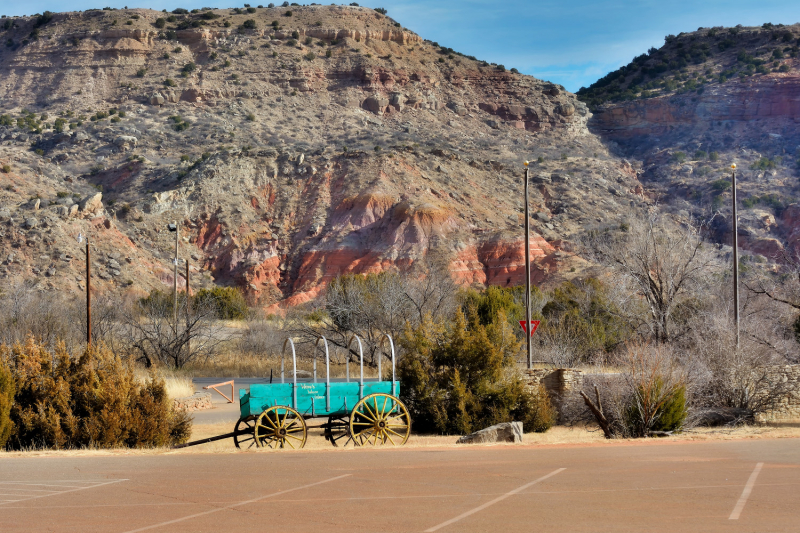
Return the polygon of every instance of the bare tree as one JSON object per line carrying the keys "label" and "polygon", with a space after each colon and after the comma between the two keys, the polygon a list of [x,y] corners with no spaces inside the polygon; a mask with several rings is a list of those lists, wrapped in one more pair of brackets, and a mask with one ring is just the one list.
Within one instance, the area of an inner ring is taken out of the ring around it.
{"label": "bare tree", "polygon": [[83,330],[79,328],[74,306],[64,296],[57,292],[40,290],[29,281],[6,286],[0,293],[0,340],[8,344],[24,341],[27,336],[31,335],[48,346],[55,347],[57,342],[64,341],[69,349],[81,342]]}
{"label": "bare tree", "polygon": [[191,312],[187,314],[186,309],[187,302],[183,293],[179,299],[179,308],[177,324],[173,319],[173,303],[171,298],[160,297],[157,292],[155,297],[143,298],[133,303],[125,309],[121,331],[126,344],[139,360],[149,367],[157,361],[179,369],[196,358],[212,356],[223,339],[223,325],[217,320],[217,307],[211,302],[191,302]]}
{"label": "bare tree", "polygon": [[443,316],[451,316],[458,305],[457,298],[458,287],[452,277],[450,270],[450,262],[448,257],[434,252],[429,252],[422,261],[417,262],[411,270],[405,274],[404,294],[416,313],[415,322],[420,324],[426,315],[430,315],[432,319],[436,320]]}
{"label": "bare tree", "polygon": [[640,320],[640,324],[648,329],[651,336],[657,343],[668,343],[675,335],[671,327],[676,309],[707,281],[716,264],[713,256],[704,250],[700,227],[692,225],[676,227],[652,212],[645,220],[635,222],[616,230],[609,230],[592,235],[586,242],[588,250],[598,262],[612,269],[620,279],[620,283],[629,283],[646,304],[646,317],[630,315],[632,321]]}

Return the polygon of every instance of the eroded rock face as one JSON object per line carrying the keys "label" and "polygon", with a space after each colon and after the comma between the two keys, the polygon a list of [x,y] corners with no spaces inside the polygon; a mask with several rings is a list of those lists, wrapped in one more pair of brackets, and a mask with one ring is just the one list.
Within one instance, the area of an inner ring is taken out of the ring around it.
{"label": "eroded rock face", "polygon": [[794,122],[800,120],[800,76],[794,75],[760,77],[746,81],[729,81],[723,85],[711,86],[700,95],[694,94],[647,99],[606,106],[595,113],[590,126],[611,139],[625,139],[642,135],[660,135],[668,134],[677,127],[696,127],[717,122],[751,123],[755,121],[770,122],[773,129],[777,123]]}

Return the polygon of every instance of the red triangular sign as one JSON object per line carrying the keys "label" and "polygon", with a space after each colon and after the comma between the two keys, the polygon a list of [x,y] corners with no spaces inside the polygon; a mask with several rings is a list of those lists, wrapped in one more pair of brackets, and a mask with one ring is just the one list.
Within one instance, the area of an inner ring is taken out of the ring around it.
{"label": "red triangular sign", "polygon": [[[538,327],[541,321],[537,320],[531,320],[530,323],[532,327],[531,326],[530,337],[534,334]],[[520,320],[519,322],[524,331],[527,333],[528,329],[526,326],[525,320]]]}

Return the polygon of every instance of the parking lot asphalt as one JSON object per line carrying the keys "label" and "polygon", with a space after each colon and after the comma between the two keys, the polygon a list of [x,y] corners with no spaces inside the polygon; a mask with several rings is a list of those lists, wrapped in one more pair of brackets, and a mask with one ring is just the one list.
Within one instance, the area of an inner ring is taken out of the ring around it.
{"label": "parking lot asphalt", "polygon": [[0,458],[0,532],[37,532],[239,531],[304,532],[488,532],[492,531],[607,532],[677,531],[686,532],[800,532],[797,503],[800,498],[800,439],[763,440],[667,443],[652,441],[637,443],[543,447],[520,445],[440,448],[257,451],[222,454],[173,453],[61,455],[33,457],[15,456]]}

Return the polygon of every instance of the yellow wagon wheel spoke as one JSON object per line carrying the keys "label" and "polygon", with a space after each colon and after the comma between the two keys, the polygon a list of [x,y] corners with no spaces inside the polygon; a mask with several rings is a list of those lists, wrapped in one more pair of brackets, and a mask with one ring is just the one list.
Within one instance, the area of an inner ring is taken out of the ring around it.
{"label": "yellow wagon wheel spoke", "polygon": [[377,393],[362,398],[355,406],[351,413],[349,424],[351,434],[356,444],[362,446],[366,445],[375,446],[390,445],[394,446],[405,444],[410,433],[410,419],[407,408],[400,400],[390,394]]}
{"label": "yellow wagon wheel spoke", "polygon": [[[256,446],[282,449],[289,447],[295,449],[304,447],[307,437],[307,429],[303,417],[294,409],[284,406],[274,406],[265,410],[258,418],[255,425],[255,438]],[[295,443],[291,442],[288,438],[294,439]]]}

